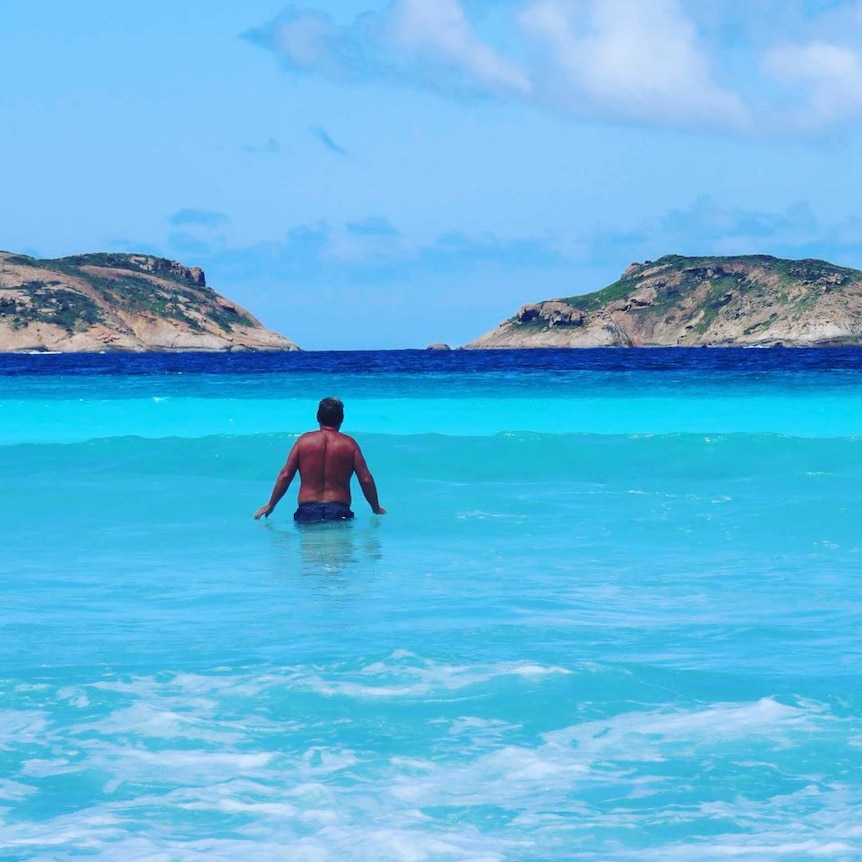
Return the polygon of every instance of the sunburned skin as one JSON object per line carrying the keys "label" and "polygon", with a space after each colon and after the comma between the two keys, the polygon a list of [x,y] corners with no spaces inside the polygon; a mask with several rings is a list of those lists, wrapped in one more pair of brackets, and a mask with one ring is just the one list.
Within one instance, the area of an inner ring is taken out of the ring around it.
{"label": "sunburned skin", "polygon": [[318,431],[306,433],[297,441],[297,455],[305,467],[302,473],[298,502],[340,502],[350,505],[351,501],[349,482],[353,470],[354,450],[351,439],[328,426],[324,426]]}
{"label": "sunburned skin", "polygon": [[349,506],[351,502],[350,480],[355,473],[365,498],[375,514],[385,514],[385,510],[379,504],[377,488],[358,443],[352,438],[340,432],[339,426],[321,424],[319,430],[303,433],[292,448],[284,466],[278,475],[269,502],[255,513],[254,518],[268,517],[289,487],[298,471],[301,477],[297,503],[339,503]]}

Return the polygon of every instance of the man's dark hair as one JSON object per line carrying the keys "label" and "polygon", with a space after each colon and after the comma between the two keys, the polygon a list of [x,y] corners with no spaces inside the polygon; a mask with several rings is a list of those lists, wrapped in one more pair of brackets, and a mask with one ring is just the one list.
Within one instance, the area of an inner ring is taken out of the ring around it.
{"label": "man's dark hair", "polygon": [[320,401],[317,413],[317,422],[323,425],[337,427],[341,425],[343,421],[344,413],[343,403],[339,399],[332,397],[327,397]]}

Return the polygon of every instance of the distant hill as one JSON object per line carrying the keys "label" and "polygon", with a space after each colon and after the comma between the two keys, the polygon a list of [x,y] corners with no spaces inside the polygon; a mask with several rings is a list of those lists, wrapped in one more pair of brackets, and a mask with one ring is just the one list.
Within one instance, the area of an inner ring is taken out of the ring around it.
{"label": "distant hill", "polygon": [[841,267],[819,260],[784,260],[765,255],[700,257],[669,255],[656,260],[630,264],[619,280],[600,291],[525,305],[498,327],[465,346],[472,348],[651,346],[810,346],[862,344],[862,271]]}
{"label": "distant hill", "polygon": [[299,350],[297,346],[284,337],[263,327],[249,312],[207,287],[203,270],[151,255],[110,253],[85,254],[48,261],[0,251],[0,352],[35,351],[90,352],[109,350],[142,351],[201,350]]}

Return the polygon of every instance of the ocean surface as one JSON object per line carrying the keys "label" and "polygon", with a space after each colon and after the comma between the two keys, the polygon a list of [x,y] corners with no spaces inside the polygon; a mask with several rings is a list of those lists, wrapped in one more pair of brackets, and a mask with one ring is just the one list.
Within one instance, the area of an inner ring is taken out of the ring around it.
{"label": "ocean surface", "polygon": [[[0,356],[0,859],[5,860],[333,860],[859,860],[862,853],[862,349],[310,353],[211,355]],[[300,528],[293,524],[294,487],[268,521],[253,521],[298,434],[313,427],[317,401],[328,394],[345,400],[345,430],[360,442],[389,514],[375,517],[354,487],[355,522]]]}

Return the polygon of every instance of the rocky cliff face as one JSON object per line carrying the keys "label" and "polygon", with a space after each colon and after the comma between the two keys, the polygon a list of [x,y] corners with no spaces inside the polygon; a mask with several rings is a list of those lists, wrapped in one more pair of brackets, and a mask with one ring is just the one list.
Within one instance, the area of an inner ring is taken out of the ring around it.
{"label": "rocky cliff face", "polygon": [[862,272],[817,260],[783,260],[764,255],[729,257],[697,257],[665,256],[656,261],[630,264],[617,282],[597,292],[522,306],[513,317],[466,347],[477,348],[652,346],[801,346],[862,344]]}
{"label": "rocky cliff face", "polygon": [[145,351],[191,350],[299,350],[297,346],[284,337],[263,327],[249,312],[207,287],[203,270],[149,255],[109,254],[86,254],[54,260],[38,260],[24,256],[0,252],[0,352],[29,351],[91,352],[110,350]]}

